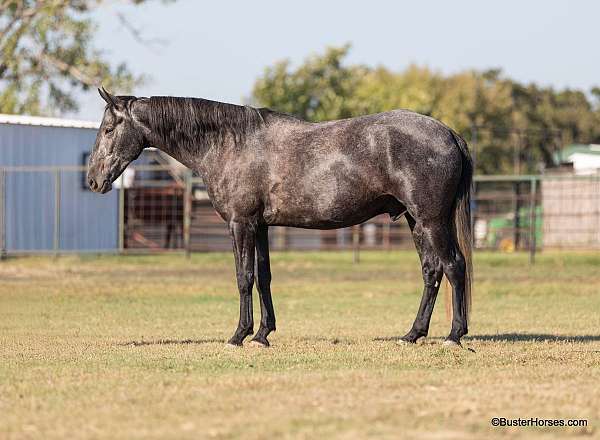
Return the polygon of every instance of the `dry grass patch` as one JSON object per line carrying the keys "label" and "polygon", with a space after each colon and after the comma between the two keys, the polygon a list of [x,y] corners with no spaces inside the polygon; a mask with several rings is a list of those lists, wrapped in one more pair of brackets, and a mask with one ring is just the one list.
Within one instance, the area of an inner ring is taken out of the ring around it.
{"label": "dry grass patch", "polygon": [[[350,253],[290,253],[273,255],[273,290],[279,330],[271,336],[272,348],[225,349],[223,342],[235,328],[238,306],[230,254],[194,255],[190,262],[179,256],[141,257],[30,258],[0,261],[0,438],[215,438],[220,439],[307,438],[530,438],[597,437],[600,433],[600,344],[600,256],[584,253],[541,254],[534,269],[527,266],[527,255],[476,254],[476,281],[471,336],[464,341],[469,350],[445,350],[439,344],[450,328],[440,303],[433,319],[430,338],[418,346],[397,346],[392,339],[409,329],[420,299],[421,283],[417,257],[411,252],[366,252],[358,266],[352,264]],[[588,418],[587,428],[493,428],[491,417]]]}

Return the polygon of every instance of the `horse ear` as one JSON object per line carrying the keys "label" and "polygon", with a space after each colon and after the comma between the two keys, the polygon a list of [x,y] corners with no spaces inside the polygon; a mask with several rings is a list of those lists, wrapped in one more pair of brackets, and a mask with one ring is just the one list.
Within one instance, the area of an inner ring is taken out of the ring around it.
{"label": "horse ear", "polygon": [[103,86],[100,86],[102,87],[98,89],[98,91],[100,95],[106,103],[113,107],[117,108],[117,98],[105,90]]}

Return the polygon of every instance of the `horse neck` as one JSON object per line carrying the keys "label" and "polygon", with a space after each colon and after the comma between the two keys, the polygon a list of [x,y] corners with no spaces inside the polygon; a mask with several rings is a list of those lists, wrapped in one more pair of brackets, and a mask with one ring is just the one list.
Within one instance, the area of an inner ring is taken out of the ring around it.
{"label": "horse neck", "polygon": [[160,150],[168,154],[188,167],[202,173],[207,172],[209,167],[205,162],[209,152],[223,151],[245,142],[248,135],[264,122],[258,110],[208,100],[188,98],[152,98],[159,104],[150,105],[148,117],[152,122],[149,137],[150,143]]}
{"label": "horse neck", "polygon": [[201,139],[180,139],[176,142],[165,142],[157,137],[158,136],[150,135],[151,140],[150,144],[154,147],[172,157],[187,167],[193,170],[199,170],[211,146],[205,144]]}

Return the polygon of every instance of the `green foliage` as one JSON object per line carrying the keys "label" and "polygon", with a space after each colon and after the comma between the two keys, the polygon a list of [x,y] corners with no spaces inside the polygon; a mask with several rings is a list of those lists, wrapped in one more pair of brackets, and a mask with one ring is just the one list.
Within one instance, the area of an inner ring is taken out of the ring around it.
{"label": "green foliage", "polygon": [[540,87],[534,84],[523,84],[506,77],[497,69],[482,71],[469,70],[450,75],[444,75],[428,68],[412,65],[398,73],[381,66],[373,68],[362,65],[348,65],[343,62],[350,49],[348,45],[339,48],[328,48],[323,55],[313,55],[295,69],[286,60],[266,69],[264,74],[256,81],[253,91],[253,100],[258,103],[312,121],[344,118],[399,108],[405,108],[440,119],[470,140],[477,143],[476,162],[478,173],[536,172],[538,165],[552,165],[552,152],[570,142],[596,142],[600,140],[600,89],[594,88],[588,97],[583,91],[566,89],[557,91],[550,87]]}
{"label": "green foliage", "polygon": [[[103,84],[110,89],[126,93],[142,80],[131,73],[124,64],[114,65],[99,51],[94,48],[92,42],[96,28],[88,13],[106,2],[102,0],[53,0],[45,1],[23,0],[0,0],[0,113],[54,114],[78,109],[73,95],[76,90],[85,90]],[[144,2],[140,0],[129,0],[136,4]]]}
{"label": "green foliage", "polygon": [[274,107],[288,113],[295,114],[309,120],[321,120],[350,117],[354,114],[353,103],[348,99],[359,84],[366,69],[360,66],[344,67],[341,62],[349,49],[349,45],[341,48],[331,48],[322,56],[314,56],[310,58],[294,72],[289,72],[289,61],[283,61],[266,70],[264,77],[257,81],[254,90],[254,96],[265,105]]}

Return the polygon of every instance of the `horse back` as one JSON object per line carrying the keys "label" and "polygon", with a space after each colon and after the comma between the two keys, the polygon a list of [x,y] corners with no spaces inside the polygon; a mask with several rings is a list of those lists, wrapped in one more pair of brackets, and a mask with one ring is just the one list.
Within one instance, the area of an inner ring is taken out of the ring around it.
{"label": "horse back", "polygon": [[317,228],[343,227],[362,222],[375,215],[387,212],[394,216],[400,215],[405,206],[418,202],[412,194],[415,184],[428,188],[429,198],[445,191],[445,186],[455,186],[456,167],[460,167],[460,156],[449,129],[434,119],[406,111],[395,111],[368,116],[315,124],[288,118],[269,124],[267,131],[250,149],[255,151],[262,170],[258,194],[262,204],[264,220],[270,224]]}

